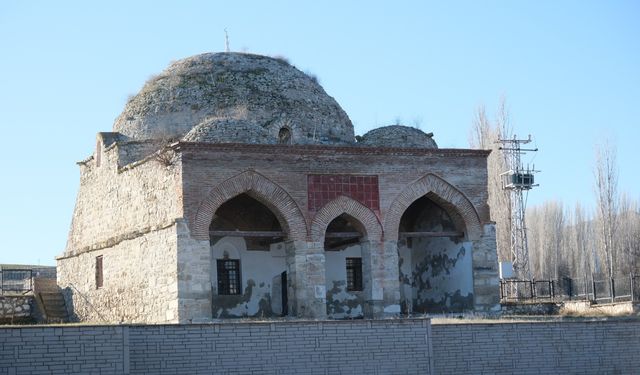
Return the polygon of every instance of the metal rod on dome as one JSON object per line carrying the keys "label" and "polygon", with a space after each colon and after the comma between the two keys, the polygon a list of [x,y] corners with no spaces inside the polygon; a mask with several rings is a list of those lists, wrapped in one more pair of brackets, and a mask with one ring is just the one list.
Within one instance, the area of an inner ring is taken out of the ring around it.
{"label": "metal rod on dome", "polygon": [[228,35],[227,28],[224,29],[225,35],[225,52],[230,52],[229,40]]}

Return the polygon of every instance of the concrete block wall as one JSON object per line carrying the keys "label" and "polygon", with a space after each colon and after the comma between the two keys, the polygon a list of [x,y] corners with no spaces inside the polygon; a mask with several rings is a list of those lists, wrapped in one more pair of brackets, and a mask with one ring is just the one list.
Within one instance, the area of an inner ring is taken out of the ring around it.
{"label": "concrete block wall", "polygon": [[640,321],[632,320],[508,323],[430,324],[429,319],[394,319],[390,320],[228,322],[220,324],[168,325],[0,327],[0,375],[39,374],[184,374],[224,374],[239,373],[297,374],[473,374],[635,374],[640,366]]}
{"label": "concrete block wall", "polygon": [[235,323],[199,325],[105,326],[45,327],[22,327],[0,328],[0,375],[41,374],[244,374],[252,373],[269,374],[431,374],[429,319],[408,320],[364,321],[310,321]]}
{"label": "concrete block wall", "polygon": [[432,339],[434,363],[434,374],[522,374],[634,374],[639,372],[640,366],[640,321],[613,321],[549,322],[476,324],[432,324]]}
{"label": "concrete block wall", "polygon": [[58,327],[46,326],[48,327],[22,327],[0,328],[0,375],[73,374],[127,374],[129,369],[125,366],[125,354],[127,349],[125,333],[126,327],[112,326],[92,326]]}
{"label": "concrete block wall", "polygon": [[392,374],[430,374],[429,340],[428,336],[429,320],[396,320],[392,321],[313,321],[179,326],[150,326],[130,328],[131,373],[181,374],[220,373],[301,374],[365,374],[369,373]]}

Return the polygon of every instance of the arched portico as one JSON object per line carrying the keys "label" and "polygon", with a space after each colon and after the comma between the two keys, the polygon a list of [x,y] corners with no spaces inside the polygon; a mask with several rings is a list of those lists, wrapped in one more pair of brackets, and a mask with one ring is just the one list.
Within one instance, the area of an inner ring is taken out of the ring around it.
{"label": "arched portico", "polygon": [[264,176],[253,170],[249,170],[228,179],[213,187],[201,203],[195,216],[192,227],[192,237],[198,240],[209,240],[209,226],[217,209],[226,201],[241,194],[245,193],[266,206],[274,213],[282,225],[288,240],[306,240],[306,222],[297,204],[285,190]]}
{"label": "arched portico", "polygon": [[337,318],[372,317],[380,315],[382,308],[382,249],[381,245],[382,227],[375,213],[354,199],[344,196],[340,196],[328,203],[315,215],[311,225],[311,235],[313,243],[319,248],[324,259],[325,281],[327,292],[327,313],[329,317]]}
{"label": "arched portico", "polygon": [[394,270],[387,268],[386,283],[391,284],[393,279],[399,280],[398,288],[402,313],[423,313],[470,310],[474,308],[474,286],[473,251],[474,243],[482,238],[482,229],[476,209],[467,197],[458,189],[440,177],[433,174],[427,174],[404,188],[391,204],[385,216],[385,248],[387,257],[397,256],[397,275],[393,274]]}

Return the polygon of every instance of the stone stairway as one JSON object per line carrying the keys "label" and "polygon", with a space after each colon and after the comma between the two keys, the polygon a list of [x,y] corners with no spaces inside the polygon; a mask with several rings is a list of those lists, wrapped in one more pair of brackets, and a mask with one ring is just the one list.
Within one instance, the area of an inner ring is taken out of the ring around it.
{"label": "stone stairway", "polygon": [[60,323],[68,321],[68,316],[63,295],[60,289],[57,285],[55,279],[36,279],[34,283],[34,292],[42,313],[43,320],[48,323]]}

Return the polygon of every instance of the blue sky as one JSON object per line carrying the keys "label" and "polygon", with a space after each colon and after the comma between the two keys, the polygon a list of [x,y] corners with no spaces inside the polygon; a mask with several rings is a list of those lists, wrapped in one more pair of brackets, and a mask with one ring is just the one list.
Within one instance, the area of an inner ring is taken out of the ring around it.
{"label": "blue sky", "polygon": [[473,115],[480,104],[493,114],[502,96],[506,98],[517,135],[532,134],[540,151],[535,158],[540,186],[529,194],[530,206],[554,198],[571,206],[577,201],[593,207],[593,145],[606,136],[617,143],[621,190],[640,200],[637,147],[640,136],[640,3],[633,1],[495,1],[410,2],[338,1],[224,1],[145,1],[66,2],[4,0],[0,5],[0,124],[4,162],[0,190],[0,263],[29,263],[52,264],[64,248],[79,182],[77,162],[91,154],[98,131],[110,131],[128,96],[137,92],[148,77],[164,69],[171,61],[204,52],[224,51],[224,28],[228,30],[232,50],[287,57],[298,68],[316,75],[327,92],[335,97],[349,115],[358,134],[398,121],[433,132],[440,147],[466,148]]}

